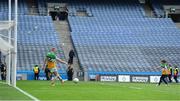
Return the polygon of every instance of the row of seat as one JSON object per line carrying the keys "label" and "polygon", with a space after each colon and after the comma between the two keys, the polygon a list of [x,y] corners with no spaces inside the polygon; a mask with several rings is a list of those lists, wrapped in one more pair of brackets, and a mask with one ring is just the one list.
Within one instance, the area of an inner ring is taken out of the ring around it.
{"label": "row of seat", "polygon": [[[82,28],[87,27],[99,27],[103,26],[104,28],[104,26],[111,27],[112,25],[113,29],[115,27],[128,26],[126,27],[133,26],[152,26],[156,28],[157,27],[176,27],[173,23],[171,19],[160,19],[148,18],[150,19],[146,18],[138,19],[139,18],[135,19],[130,18],[128,19],[129,18],[117,19],[118,20],[114,21],[113,17],[108,19],[109,18],[103,17],[105,18],[101,19],[90,17],[87,18],[83,17],[71,17],[69,18],[70,22],[69,20],[71,27],[72,28],[77,27]],[[98,21],[99,23],[96,22]],[[91,28],[93,29],[95,28]],[[106,20],[107,19],[109,20]],[[107,23],[104,23],[105,22]]]}
{"label": "row of seat", "polygon": [[[142,7],[138,2],[138,0],[128,1],[127,2],[123,0],[117,0],[117,2],[120,2],[124,5],[112,6],[117,4],[116,3],[109,1],[102,3],[107,5],[99,5],[103,2],[94,1],[90,1],[93,5],[87,5],[87,7],[91,9],[93,16],[91,17],[70,16],[68,17],[71,29],[71,36],[80,61],[80,65],[84,68],[86,68],[91,72],[137,72],[157,72],[158,70],[157,68],[161,59],[165,59],[171,63],[174,64],[180,65],[178,60],[179,54],[180,43],[179,38],[180,31],[175,25],[171,19],[167,18],[146,18],[143,13]],[[69,8],[74,9],[78,9],[78,7],[82,7],[86,8],[86,3],[75,3],[75,5]],[[136,8],[133,10],[129,11],[128,8]],[[109,4],[105,3],[112,2]],[[97,7],[90,8],[94,6]]]}
{"label": "row of seat", "polygon": [[[18,67],[18,70],[31,70],[34,65],[37,64],[42,66],[47,52],[51,50],[49,49],[53,46],[49,45],[50,46],[44,45],[39,45],[31,44],[33,45],[26,44],[28,45],[22,45],[21,43],[19,44],[18,42],[18,65],[17,63]],[[61,50],[62,51],[58,51],[58,54],[57,52],[59,58],[64,59],[64,57],[65,59],[64,54],[61,48],[58,46],[54,46],[52,47],[57,47],[57,50]],[[60,66],[62,65],[60,64],[59,64]]]}
{"label": "row of seat", "polygon": [[[46,55],[46,54],[52,47],[56,47],[58,51],[57,53],[60,58],[61,56],[61,59],[65,59],[64,54],[64,53],[61,47],[59,38],[60,38],[54,27],[53,23],[50,17],[51,16],[30,16],[24,15],[26,16],[21,15],[23,16],[19,16],[18,31],[18,64],[19,70],[31,70],[34,65],[37,64],[42,64]],[[65,68],[64,65],[63,68]],[[29,68],[30,67],[32,68]]]}
{"label": "row of seat", "polygon": [[[95,47],[94,45],[90,46],[85,45],[80,47],[76,46],[77,51],[78,53],[78,57],[79,57],[83,67],[84,65],[85,67],[90,64],[92,65],[93,70],[96,70],[96,68],[101,68],[103,72],[104,71],[103,68],[108,67],[113,67],[108,70],[110,72],[114,70],[112,69],[119,68],[122,70],[125,68],[133,68],[137,70],[141,70],[141,68],[145,68],[145,69],[149,68],[150,70],[147,71],[156,71],[156,68],[153,68],[158,66],[161,59],[165,59],[169,61],[170,63],[175,64],[180,63],[178,62],[179,57],[176,55],[179,54],[179,49],[178,47],[166,46],[143,46],[145,47],[139,46],[140,47],[136,46],[136,47],[133,45],[128,47],[127,45],[120,46],[119,44],[115,46],[110,45],[108,46],[104,45],[102,46],[98,45]],[[96,66],[98,65],[101,65],[101,67]]]}
{"label": "row of seat", "polygon": [[[77,11],[83,9],[88,13],[88,16],[102,16],[107,14],[108,13],[109,15],[113,14],[122,15],[124,12],[124,15],[128,16],[129,15],[134,16],[141,17],[145,15],[145,13],[142,7],[138,2],[138,0],[133,0],[129,2],[130,1],[120,0],[119,1],[115,0],[107,1],[109,0],[103,0],[103,2],[99,0],[95,1],[96,0],[85,0],[81,1],[77,0],[65,0],[67,1],[62,1],[62,3],[67,3],[68,5],[69,14],[72,16],[76,16]],[[57,0],[38,0],[38,10],[41,16],[42,15],[47,15],[47,7],[46,3],[48,2],[53,3],[59,3],[59,1]],[[126,13],[126,10],[128,10],[129,14]],[[107,6],[107,2],[108,4],[110,6]],[[127,6],[124,6],[125,5]],[[117,10],[114,10],[115,9]],[[137,13],[134,13],[135,12]]]}
{"label": "row of seat", "polygon": [[[18,0],[18,14],[28,14],[28,6],[25,0]],[[0,0],[0,12],[4,12],[2,13],[7,12],[8,12],[8,1],[6,0]],[[11,5],[12,11],[12,13],[16,12],[14,11],[15,5],[14,7],[14,2],[12,2],[12,7]]]}

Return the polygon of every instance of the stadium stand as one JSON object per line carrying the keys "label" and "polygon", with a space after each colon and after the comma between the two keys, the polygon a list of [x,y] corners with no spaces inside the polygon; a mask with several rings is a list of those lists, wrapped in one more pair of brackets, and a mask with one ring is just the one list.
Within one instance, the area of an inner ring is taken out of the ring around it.
{"label": "stadium stand", "polygon": [[[24,0],[19,0],[19,6],[18,15],[19,13],[18,22],[18,31],[17,48],[18,46],[17,68],[18,72],[21,71],[32,71],[32,67],[36,64],[42,64],[46,55],[46,54],[52,47],[56,47],[58,50],[58,55],[62,58],[60,59],[65,59],[64,53],[61,47],[60,43],[60,39],[58,34],[55,29],[52,21],[50,16],[39,16],[27,15],[28,13],[28,9],[27,2]],[[7,20],[8,18],[8,2],[3,0],[0,0],[0,15],[2,15],[0,18],[0,20]],[[65,72],[66,65],[60,64],[58,64],[58,68],[61,65],[62,69],[61,67],[60,71]]]}
{"label": "stadium stand", "polygon": [[131,1],[123,0],[118,0],[104,1],[100,0],[88,1],[84,2],[82,1],[80,2],[76,1],[70,1],[70,5],[69,9],[71,13],[77,10],[74,9],[83,8],[90,8],[93,15],[93,17],[89,17],[71,16],[68,17],[70,25],[71,31],[72,40],[78,54],[81,66],[89,71],[89,73],[98,73],[113,74],[111,73],[117,74],[123,72],[156,72],[158,71],[156,67],[158,66],[161,59],[167,59],[170,63],[174,64],[178,64],[178,57],[179,39],[180,30],[176,28],[175,24],[173,22],[170,18],[146,18],[143,11],[141,6],[138,2],[138,0],[129,0]]}
{"label": "stadium stand", "polygon": [[[31,66],[32,68],[34,65],[35,64],[42,64],[47,52],[53,47],[56,47],[59,51],[58,53],[63,60],[65,58],[61,47],[60,46],[60,42],[58,34],[55,30],[53,23],[50,16],[36,16],[22,15],[24,16],[19,16],[18,35],[19,33],[18,40],[18,49],[19,49],[18,53],[19,53],[18,57],[19,63],[18,61],[18,66],[20,70],[31,70]],[[61,70],[65,71],[65,67],[63,64]]]}
{"label": "stadium stand", "polygon": [[[18,14],[23,15],[27,14],[28,12],[28,6],[25,0],[18,0],[19,2],[18,10]],[[8,2],[5,0],[0,0],[0,15],[1,13],[4,14],[8,13]],[[12,13],[14,13],[13,7],[14,9],[14,2],[12,5]],[[6,19],[8,18],[6,17],[5,17]]]}
{"label": "stadium stand", "polygon": [[[60,1],[56,0],[38,0],[37,2],[39,15],[47,15],[47,9],[46,2],[62,2],[68,4],[68,9],[69,13],[68,20],[70,27],[71,31],[71,35],[72,41],[76,50],[82,69],[87,69],[89,73],[119,74],[123,72],[149,72],[153,73],[159,71],[156,67],[159,66],[159,61],[162,59],[166,59],[169,63],[180,65],[178,59],[179,61],[180,54],[178,50],[180,49],[180,43],[179,38],[180,30],[178,29],[170,18],[147,18],[144,11],[142,6],[138,0],[64,0]],[[60,41],[54,27],[50,16],[33,16],[27,15],[28,9],[27,3],[23,0],[20,0],[19,13],[20,14],[19,18],[18,33],[19,33],[18,40],[18,70],[31,70],[34,64],[41,64],[45,54],[51,46],[57,47],[59,50],[63,50],[60,46]],[[152,5],[157,16],[163,14],[162,5],[162,0],[152,0]],[[0,0],[0,20],[4,20],[7,18],[7,14],[2,11],[7,11],[7,4],[4,0]],[[87,16],[80,16],[76,14],[80,10],[87,12]],[[65,58],[63,52],[64,51],[59,51],[60,57]],[[65,71],[65,67],[63,65],[62,71]],[[179,0],[172,0],[175,1],[179,4]]]}

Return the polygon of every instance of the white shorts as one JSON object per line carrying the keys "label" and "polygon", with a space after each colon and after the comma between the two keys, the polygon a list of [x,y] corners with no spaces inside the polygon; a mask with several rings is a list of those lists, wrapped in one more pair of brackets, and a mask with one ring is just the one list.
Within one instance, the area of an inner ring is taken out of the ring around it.
{"label": "white shorts", "polygon": [[57,72],[57,68],[52,68],[50,69],[49,69],[51,73]]}

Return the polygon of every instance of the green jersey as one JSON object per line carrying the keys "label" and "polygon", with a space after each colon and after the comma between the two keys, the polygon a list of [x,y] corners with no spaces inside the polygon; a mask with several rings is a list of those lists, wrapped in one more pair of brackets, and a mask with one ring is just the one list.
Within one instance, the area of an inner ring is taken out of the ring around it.
{"label": "green jersey", "polygon": [[166,63],[162,63],[160,66],[167,69],[168,68],[168,64]]}
{"label": "green jersey", "polygon": [[52,52],[48,52],[46,56],[48,59],[48,61],[55,62],[56,60],[56,54]]}

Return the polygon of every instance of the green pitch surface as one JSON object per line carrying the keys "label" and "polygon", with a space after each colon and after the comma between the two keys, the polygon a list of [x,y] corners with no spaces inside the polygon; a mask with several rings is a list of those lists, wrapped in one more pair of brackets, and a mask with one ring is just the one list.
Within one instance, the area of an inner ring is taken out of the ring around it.
{"label": "green pitch surface", "polygon": [[5,84],[0,83],[0,101],[3,100],[32,100],[30,98],[20,92],[14,88]]}
{"label": "green pitch surface", "polygon": [[160,86],[156,87],[156,84],[152,84],[148,83],[147,84],[143,83],[123,83],[113,82],[115,83],[109,82],[80,82],[76,84],[72,82],[66,82],[62,85],[59,81],[56,81],[56,86],[52,87],[49,81],[18,81],[17,84],[18,87],[34,96],[39,99],[42,100],[180,100],[180,84],[170,84],[169,86],[165,86],[165,83]]}

